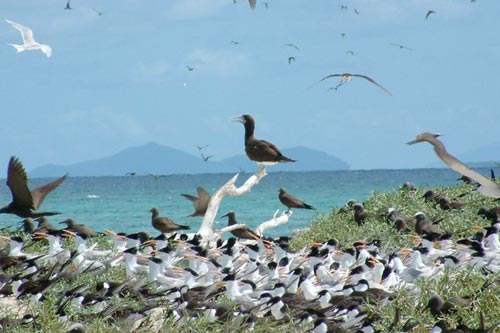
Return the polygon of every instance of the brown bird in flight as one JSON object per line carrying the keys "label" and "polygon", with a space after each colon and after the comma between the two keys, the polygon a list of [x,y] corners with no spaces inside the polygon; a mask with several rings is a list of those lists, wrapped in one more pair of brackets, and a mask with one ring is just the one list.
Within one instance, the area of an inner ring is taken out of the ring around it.
{"label": "brown bird in flight", "polygon": [[187,230],[191,228],[188,226],[176,224],[174,221],[169,218],[165,217],[160,217],[158,208],[153,208],[149,211],[152,213],[152,223],[153,227],[163,233],[170,233],[179,230]]}
{"label": "brown bird in flight", "polygon": [[359,77],[364,79],[370,82],[378,87],[388,94],[392,95],[388,90],[371,78],[365,75],[360,74],[356,74],[345,73],[341,74],[331,74],[324,77],[317,82],[312,85],[311,87],[327,79],[334,77],[340,77],[340,81],[334,89],[336,90],[340,87],[348,82],[354,77]]}
{"label": "brown bird in flight", "polygon": [[279,192],[279,199],[290,211],[290,208],[297,208],[310,209],[314,210],[316,209],[312,206],[304,202],[291,194],[287,193],[285,189],[280,187]]}
{"label": "brown bird in flight", "polygon": [[287,162],[295,162],[295,160],[285,157],[275,145],[267,141],[256,139],[254,136],[255,123],[253,118],[249,115],[243,115],[233,119],[233,121],[242,123],[245,128],[245,151],[249,159],[263,165],[273,165],[280,162],[284,163]]}
{"label": "brown bird in flight", "polygon": [[34,218],[43,216],[47,216],[61,214],[58,212],[38,212],[37,210],[47,195],[61,184],[66,179],[67,175],[65,175],[52,182],[36,188],[30,191],[28,187],[28,181],[25,169],[19,159],[13,156],[9,162],[8,168],[7,183],[12,195],[12,202],[0,209],[0,213],[14,214],[24,218],[30,217]]}
{"label": "brown bird in flight", "polygon": [[209,193],[201,187],[197,187],[197,189],[198,197],[192,195],[186,194],[180,194],[184,197],[192,202],[194,206],[195,211],[190,215],[188,215],[189,217],[200,216],[204,216],[208,207],[209,202],[211,197]]}
{"label": "brown bird in flight", "polygon": [[[261,238],[253,231],[247,227],[246,226],[241,228],[230,231],[235,237],[242,239],[248,239],[257,240]],[[228,226],[234,225],[238,223],[235,218],[235,214],[233,211],[231,211],[221,217],[228,217]]]}
{"label": "brown bird in flight", "polygon": [[472,170],[463,163],[447,152],[443,143],[437,139],[441,134],[425,132],[417,135],[416,139],[407,143],[409,145],[425,141],[428,142],[434,146],[434,150],[440,159],[445,163],[453,170],[475,181],[479,184],[477,191],[486,196],[496,198],[500,198],[500,185],[475,171]]}
{"label": "brown bird in flight", "polygon": [[428,10],[427,15],[426,13],[425,20],[426,18],[426,21],[431,14],[435,14],[437,13],[433,10]]}

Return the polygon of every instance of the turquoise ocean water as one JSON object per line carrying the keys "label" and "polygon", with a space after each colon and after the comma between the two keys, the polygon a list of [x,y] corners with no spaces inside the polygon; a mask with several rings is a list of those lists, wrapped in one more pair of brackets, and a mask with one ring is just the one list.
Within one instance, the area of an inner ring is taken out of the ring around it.
{"label": "turquoise ocean water", "polygon": [[[209,193],[213,193],[235,174],[202,174],[200,175],[173,175],[162,177],[157,180],[150,176],[108,177],[70,177],[57,189],[48,196],[42,205],[41,210],[62,212],[61,215],[49,217],[50,222],[54,224],[70,217],[99,231],[110,229],[129,233],[144,230],[156,235],[156,231],[152,228],[149,210],[153,207],[159,207],[161,216],[168,216],[178,223],[189,225],[193,231],[197,231],[202,221],[202,217],[185,217],[194,211],[191,202],[182,197],[182,193],[196,195],[196,186],[204,187]],[[226,197],[222,202],[218,215],[220,217],[230,210],[234,210],[238,221],[246,224],[253,228],[259,224],[270,219],[277,209],[286,209],[278,200],[278,189],[283,186],[291,193],[317,208],[317,212],[296,209],[288,224],[267,231],[266,236],[289,235],[294,229],[308,226],[311,220],[318,213],[328,213],[341,206],[350,199],[363,200],[375,191],[383,193],[393,191],[406,181],[412,181],[417,187],[442,186],[457,184],[458,174],[448,169],[417,169],[409,170],[326,171],[322,172],[271,172],[247,194],[237,197]],[[0,227],[15,226],[21,219],[14,215],[0,214]],[[9,189],[3,184],[0,189],[0,204],[7,204],[11,199]],[[33,188],[50,180],[48,179],[30,179],[30,187]],[[252,174],[246,173],[239,176],[237,185],[241,184]],[[218,218],[217,226],[221,227],[226,225],[226,218],[222,219]],[[482,174],[489,175],[489,169],[478,169]]]}

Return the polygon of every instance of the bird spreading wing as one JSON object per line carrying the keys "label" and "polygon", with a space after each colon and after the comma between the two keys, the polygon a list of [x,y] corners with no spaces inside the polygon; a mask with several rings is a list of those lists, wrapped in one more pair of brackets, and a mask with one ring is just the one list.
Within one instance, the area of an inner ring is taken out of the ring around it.
{"label": "bird spreading wing", "polygon": [[29,45],[36,44],[36,42],[34,39],[32,30],[18,23],[5,19],[6,22],[16,29],[21,32],[24,43],[25,44]]}

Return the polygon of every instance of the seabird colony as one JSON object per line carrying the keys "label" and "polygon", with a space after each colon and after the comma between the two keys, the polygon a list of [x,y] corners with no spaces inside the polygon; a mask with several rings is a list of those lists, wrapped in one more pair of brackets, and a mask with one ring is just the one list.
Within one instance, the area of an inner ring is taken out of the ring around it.
{"label": "seabird colony", "polygon": [[[94,231],[71,219],[65,220],[67,228],[58,230],[43,216],[52,214],[37,211],[45,195],[62,183],[65,177],[29,192],[27,178],[19,161],[13,157],[9,164],[7,183],[13,194],[13,202],[3,212],[16,214],[27,219],[23,221],[25,233],[17,232],[0,238],[6,245],[0,249],[0,266],[3,272],[0,293],[27,302],[44,302],[48,291],[55,295],[55,314],[64,320],[69,309],[79,312],[78,319],[86,322],[99,318],[106,318],[125,331],[131,331],[142,325],[150,325],[147,329],[159,331],[164,320],[180,330],[188,319],[202,317],[211,322],[222,321],[230,324],[232,330],[252,329],[255,323],[271,320],[280,323],[292,321],[305,330],[316,333],[329,332],[372,332],[377,316],[368,310],[371,305],[392,302],[396,292],[404,289],[414,293],[422,292],[418,279],[438,279],[444,276],[448,267],[454,270],[478,270],[496,275],[500,270],[499,207],[482,207],[477,214],[491,221],[490,227],[480,228],[468,237],[453,241],[450,234],[433,223],[440,221],[419,211],[413,216],[403,216],[390,207],[384,215],[366,212],[362,203],[350,200],[338,214],[353,213],[353,222],[363,225],[374,219],[385,219],[402,235],[406,233],[415,246],[387,252],[382,240],[361,240],[348,244],[341,244],[333,238],[292,251],[288,247],[288,238],[269,239],[247,228],[232,230],[234,237],[206,243],[198,234],[180,234],[187,226],[179,225],[168,218],[159,216],[158,208],[151,208],[153,227],[160,231],[160,236],[153,238],[144,232],[129,234],[104,231],[112,244],[110,249],[101,249]],[[261,165],[295,161],[282,155],[278,148],[267,141],[255,139],[253,135],[255,123],[251,116],[245,115],[236,119],[245,125],[245,150],[250,159]],[[79,284],[68,291],[55,287],[59,281],[73,281],[79,274],[100,275],[114,268],[123,269],[127,277],[125,281],[104,280],[92,286]],[[26,310],[0,320],[1,329],[35,324],[39,317]],[[205,190],[198,188],[198,197],[183,195],[194,203],[195,211],[191,216],[204,216],[211,199]],[[427,307],[436,318],[450,307],[453,301],[435,294],[429,299]],[[287,208],[314,208],[282,189],[279,198]],[[437,205],[442,202],[443,194],[432,193],[419,199]],[[235,213],[231,211],[226,214],[230,227],[237,225]],[[447,323],[437,321],[434,330],[448,331]],[[25,251],[39,240],[47,243],[30,252]],[[81,324],[74,323],[69,330],[84,330]],[[133,307],[121,298],[134,299],[137,304]],[[235,307],[226,306],[220,299],[229,299]],[[32,217],[38,217],[38,228],[34,229]],[[432,141],[434,137],[420,136],[420,140]],[[417,192],[401,189],[404,195]],[[440,157],[447,158],[442,148]],[[74,242],[67,242],[64,238],[73,238]],[[495,324],[484,331],[496,328]]]}

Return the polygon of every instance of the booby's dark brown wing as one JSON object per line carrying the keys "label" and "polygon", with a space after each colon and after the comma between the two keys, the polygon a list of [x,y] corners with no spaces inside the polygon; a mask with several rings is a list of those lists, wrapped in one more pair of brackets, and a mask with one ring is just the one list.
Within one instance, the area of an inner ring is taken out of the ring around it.
{"label": "booby's dark brown wing", "polygon": [[273,144],[267,141],[254,139],[246,144],[245,149],[250,159],[256,161],[260,162],[275,161],[283,161],[294,162],[295,160],[290,159],[284,156],[278,148]]}
{"label": "booby's dark brown wing", "polygon": [[43,185],[31,191],[31,195],[33,203],[33,209],[37,210],[45,198],[50,192],[56,188],[66,179],[67,175],[67,174],[63,176],[50,183]]}
{"label": "booby's dark brown wing", "polygon": [[13,156],[9,161],[7,181],[7,185],[10,189],[13,197],[13,202],[18,206],[27,207],[31,209],[36,209],[33,202],[32,196],[27,185],[27,176],[24,168],[21,162],[17,158]]}
{"label": "booby's dark brown wing", "polygon": [[210,200],[210,194],[205,190],[201,187],[197,187],[197,191],[199,198],[201,202],[206,202],[208,205],[208,201]]}

